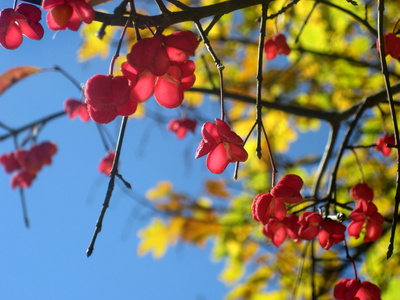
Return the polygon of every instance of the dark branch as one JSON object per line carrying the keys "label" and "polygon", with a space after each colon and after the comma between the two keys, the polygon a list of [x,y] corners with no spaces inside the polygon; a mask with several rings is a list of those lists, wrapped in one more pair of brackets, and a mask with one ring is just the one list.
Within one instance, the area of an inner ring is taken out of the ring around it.
{"label": "dark branch", "polygon": [[[248,0],[244,1],[240,0],[232,0],[226,1],[217,4],[200,7],[192,7],[183,11],[173,12],[167,15],[163,15],[147,16],[139,14],[136,16],[135,23],[138,28],[143,29],[147,28],[147,26],[157,26],[161,28],[166,28],[172,25],[189,21],[192,22],[217,15],[227,14],[237,10],[261,4],[266,1],[260,0]],[[96,12],[95,21],[103,22],[107,25],[116,26],[125,26],[128,17],[117,18],[113,15],[100,12]]]}

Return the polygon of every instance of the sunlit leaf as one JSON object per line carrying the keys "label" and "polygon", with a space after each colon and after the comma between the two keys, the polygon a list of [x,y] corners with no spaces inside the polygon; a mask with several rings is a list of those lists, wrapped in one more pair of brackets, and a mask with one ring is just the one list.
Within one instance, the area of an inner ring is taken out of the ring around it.
{"label": "sunlit leaf", "polygon": [[218,197],[225,198],[229,197],[230,194],[228,190],[227,189],[225,180],[206,180],[205,184],[207,193],[208,193],[212,196]]}
{"label": "sunlit leaf", "polygon": [[141,241],[138,247],[137,253],[142,256],[150,252],[153,256],[153,258],[158,258],[162,257],[165,253],[167,249],[167,230],[165,224],[159,219],[155,219],[148,227],[138,232],[138,236],[141,240]]}
{"label": "sunlit leaf", "polygon": [[152,200],[157,200],[166,197],[172,190],[172,185],[170,182],[166,181],[162,181],[157,184],[156,187],[153,188],[147,191],[146,196],[147,199]]}
{"label": "sunlit leaf", "polygon": [[152,223],[146,228],[140,231],[139,231],[138,235],[141,240],[137,251],[140,256],[144,255],[148,253],[152,253],[153,258],[161,258],[165,254],[167,249],[169,245],[175,245],[177,242],[181,233],[184,222],[184,218],[178,217],[171,219],[166,225],[162,220],[158,219],[154,219]]}
{"label": "sunlit leaf", "polygon": [[215,223],[216,219],[214,216],[210,215],[207,218],[200,220],[189,218],[186,219],[182,234],[182,240],[188,242],[195,244],[199,246],[204,246],[207,239],[219,233],[220,229],[219,225]]}
{"label": "sunlit leaf", "polygon": [[10,87],[16,83],[29,76],[39,72],[42,70],[41,68],[32,66],[20,66],[8,70],[2,74],[0,76],[0,96],[6,90]]}
{"label": "sunlit leaf", "polygon": [[228,284],[232,284],[239,280],[243,275],[245,270],[243,263],[240,260],[236,259],[230,259],[232,260],[228,260],[224,269],[220,275],[220,280]]}
{"label": "sunlit leaf", "polygon": [[114,27],[108,26],[106,29],[106,34],[100,40],[97,36],[100,29],[103,23],[97,22],[93,22],[90,24],[83,24],[81,28],[80,34],[83,40],[77,54],[78,56],[78,60],[82,62],[89,60],[99,55],[103,59],[108,57],[112,40],[113,34],[115,30]]}

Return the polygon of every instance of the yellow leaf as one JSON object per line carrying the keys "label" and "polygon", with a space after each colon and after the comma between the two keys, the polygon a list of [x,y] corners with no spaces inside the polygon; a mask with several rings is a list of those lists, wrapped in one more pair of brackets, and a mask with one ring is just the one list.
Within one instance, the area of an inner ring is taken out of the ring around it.
{"label": "yellow leaf", "polygon": [[217,197],[226,198],[230,196],[230,195],[226,187],[226,181],[222,179],[223,180],[206,180],[205,184],[207,193],[208,193],[213,196]]}
{"label": "yellow leaf", "polygon": [[231,259],[229,260],[228,260],[225,267],[220,276],[220,280],[228,284],[232,284],[240,279],[243,275],[245,270],[244,265],[240,260],[235,259]]}
{"label": "yellow leaf", "polygon": [[200,93],[196,93],[188,92],[190,93],[185,93],[185,104],[190,107],[199,107],[203,102],[204,94]]}
{"label": "yellow leaf", "polygon": [[150,200],[158,200],[162,198],[167,196],[172,190],[172,185],[170,182],[166,181],[161,181],[152,189],[148,190],[146,194],[146,198]]}
{"label": "yellow leaf", "polygon": [[185,223],[185,218],[181,217],[177,216],[179,217],[172,217],[170,220],[168,230],[168,236],[169,244],[171,245],[175,245],[177,242],[182,232],[183,227]]}
{"label": "yellow leaf", "polygon": [[78,60],[82,62],[93,58],[99,56],[102,58],[108,58],[111,43],[111,39],[114,32],[114,28],[109,26],[106,29],[106,33],[102,39],[99,39],[96,35],[103,23],[97,22],[93,22],[90,24],[83,24],[80,34],[81,34],[83,41],[81,46],[78,50]]}
{"label": "yellow leaf", "polygon": [[170,219],[169,223],[165,224],[161,219],[156,219],[146,228],[140,231],[139,231],[138,235],[141,240],[138,249],[138,255],[144,255],[151,252],[154,258],[161,258],[166,252],[168,246],[176,244],[181,234],[183,227],[185,223],[185,219],[181,217],[174,217]]}
{"label": "yellow leaf", "polygon": [[31,66],[19,66],[8,70],[1,75],[0,76],[0,95],[6,90],[13,85],[23,79],[42,70],[42,69],[37,67]]}
{"label": "yellow leaf", "polygon": [[136,110],[134,114],[130,115],[131,118],[141,119],[142,118],[145,116],[145,102],[141,102],[140,104],[139,102]]}
{"label": "yellow leaf", "polygon": [[182,209],[182,205],[178,198],[172,198],[166,203],[158,203],[156,206],[157,209],[161,211],[167,211],[172,212],[172,211],[176,212],[181,210]]}
{"label": "yellow leaf", "polygon": [[155,219],[148,227],[140,231],[139,231],[138,235],[141,240],[137,251],[138,255],[142,256],[151,251],[153,258],[158,258],[162,257],[165,253],[167,249],[167,230],[164,223],[159,219]]}
{"label": "yellow leaf", "polygon": [[193,243],[199,246],[204,246],[205,242],[209,237],[214,236],[220,232],[220,226],[216,223],[215,216],[209,214],[208,217],[201,220],[190,218],[185,219],[185,223],[183,227],[182,236],[182,240],[184,241]]}

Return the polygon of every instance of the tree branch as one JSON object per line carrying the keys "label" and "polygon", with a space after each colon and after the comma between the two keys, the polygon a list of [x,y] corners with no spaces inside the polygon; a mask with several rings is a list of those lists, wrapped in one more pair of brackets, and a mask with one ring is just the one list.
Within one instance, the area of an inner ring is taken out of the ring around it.
{"label": "tree branch", "polygon": [[[157,26],[161,28],[166,28],[172,25],[184,22],[200,20],[204,18],[231,13],[231,12],[256,5],[262,4],[265,0],[248,0],[244,1],[240,0],[229,0],[217,4],[200,7],[191,7],[183,11],[176,12],[172,12],[168,15],[162,15],[148,16],[137,14],[135,21],[135,25],[140,29],[144,29],[148,26]],[[95,21],[99,21],[111,26],[125,26],[128,17],[117,18],[113,15],[96,11]]]}

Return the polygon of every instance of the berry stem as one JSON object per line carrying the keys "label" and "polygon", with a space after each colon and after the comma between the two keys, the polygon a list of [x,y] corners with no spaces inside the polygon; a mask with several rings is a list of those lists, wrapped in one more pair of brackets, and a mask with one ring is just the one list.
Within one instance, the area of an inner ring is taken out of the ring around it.
{"label": "berry stem", "polygon": [[392,32],[395,33],[396,28],[398,24],[400,21],[400,19],[398,19],[393,28]]}
{"label": "berry stem", "polygon": [[355,276],[355,280],[359,280],[358,279],[357,271],[355,263],[353,259],[350,255],[349,253],[347,243],[345,238],[343,241],[345,250],[346,252],[346,257],[352,264]]}
{"label": "berry stem", "polygon": [[358,166],[360,172],[362,183],[365,183],[365,178],[363,173],[362,166],[359,159],[357,154],[354,148],[351,148],[351,150],[355,157],[356,162]]}
{"label": "berry stem", "polygon": [[131,20],[127,20],[126,24],[125,25],[121,34],[121,35],[116,52],[111,61],[110,65],[109,76],[112,77],[113,77],[113,71],[116,59],[120,56],[119,55],[122,44],[123,39],[125,34],[128,27],[128,24],[131,23]]}

